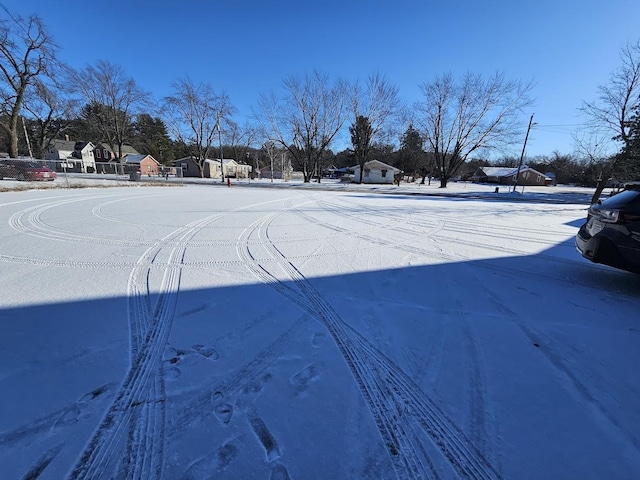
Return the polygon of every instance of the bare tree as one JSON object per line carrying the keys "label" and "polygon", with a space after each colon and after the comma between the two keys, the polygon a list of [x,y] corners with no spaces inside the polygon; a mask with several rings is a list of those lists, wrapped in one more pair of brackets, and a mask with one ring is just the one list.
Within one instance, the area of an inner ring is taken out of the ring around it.
{"label": "bare tree", "polygon": [[122,67],[100,60],[95,66],[89,65],[84,70],[72,72],[71,76],[74,88],[86,101],[89,108],[84,111],[91,116],[90,120],[101,137],[99,140],[108,144],[119,160],[122,158],[122,146],[128,139],[133,131],[132,124],[136,114],[149,104],[150,95],[138,86],[134,79],[126,75]]}
{"label": "bare tree", "polygon": [[615,168],[615,160],[609,160],[606,153],[608,138],[601,130],[596,129],[592,130],[576,132],[573,136],[576,153],[585,159],[588,167],[597,168],[598,172],[596,188],[591,200],[591,204],[596,203],[605,188],[607,183],[610,178],[613,168]]}
{"label": "bare tree", "polygon": [[28,90],[33,87],[38,78],[47,74],[48,70],[54,62],[57,48],[52,39],[47,33],[39,17],[31,16],[25,20],[20,17],[15,17],[2,5],[6,17],[0,19],[0,128],[7,134],[9,141],[9,153],[11,157],[18,157],[18,141],[19,131],[18,122]]}
{"label": "bare tree", "polygon": [[[622,65],[610,75],[609,84],[598,86],[598,99],[591,102],[583,102],[581,110],[589,120],[589,127],[600,134],[604,133],[612,139],[622,143],[622,150],[627,149],[631,141],[632,117],[634,113],[634,108],[640,104],[640,40],[633,44],[622,48],[620,54]],[[598,180],[592,203],[597,201],[611,175],[615,174],[621,156],[614,156],[610,162],[606,164]]]}
{"label": "bare tree", "polygon": [[49,78],[39,78],[34,83],[33,88],[29,90],[25,96],[24,108],[33,119],[31,133],[35,157],[44,158],[45,153],[52,141],[56,138],[70,126],[69,119],[77,117],[78,101],[70,95],[68,90],[62,82],[58,82],[56,74]]}
{"label": "bare tree", "polygon": [[588,117],[593,128],[609,132],[614,139],[619,140],[628,146],[631,123],[630,122],[634,107],[640,103],[640,40],[633,45],[628,45],[620,51],[622,65],[610,75],[609,84],[598,86],[598,100],[591,102],[583,102],[581,110]]}
{"label": "bare tree", "polygon": [[279,154],[277,146],[273,141],[269,140],[262,145],[262,150],[266,153],[270,163],[270,179],[272,183],[274,178],[273,172],[274,174],[274,162]]}
{"label": "bare tree", "polygon": [[257,131],[256,127],[248,122],[241,126],[235,122],[230,120],[223,123],[227,126],[223,130],[225,141],[225,145],[228,145],[232,151],[232,158],[239,162],[245,162],[249,154],[249,149],[256,139],[257,135]]}
{"label": "bare tree", "polygon": [[[229,121],[234,109],[229,98],[225,93],[217,94],[211,84],[207,83],[195,84],[188,76],[178,80],[172,84],[174,94],[164,99],[167,123],[177,140],[193,147],[201,176],[204,176],[205,162],[213,148],[217,134],[220,148],[223,149],[221,140],[223,123]],[[224,182],[224,174],[223,165],[221,164],[222,179]],[[221,151],[220,157],[221,163],[223,160]]]}
{"label": "bare tree", "polygon": [[[371,145],[376,142],[383,143],[391,136],[392,128],[400,112],[400,101],[397,87],[393,86],[379,72],[369,76],[364,89],[357,83],[355,84],[352,99],[353,124],[350,128],[350,132],[355,151],[356,159],[360,167],[360,184],[363,180],[364,164],[367,160]],[[357,145],[353,141],[357,140]]]}
{"label": "bare tree", "polygon": [[331,83],[327,75],[316,72],[301,79],[291,76],[284,81],[285,96],[280,99],[274,94],[260,96],[258,104],[262,114],[261,119],[265,137],[280,145],[290,153],[302,169],[305,182],[309,182],[314,174],[320,175],[323,154],[343,126],[347,116],[348,88],[345,81],[338,79]]}
{"label": "bare tree", "polygon": [[440,179],[440,188],[446,188],[448,180],[454,175],[472,153],[485,149],[496,148],[514,144],[520,138],[522,122],[520,118],[521,110],[532,102],[529,97],[532,85],[516,81],[507,81],[502,74],[496,73],[487,80],[483,80],[481,75],[468,73],[457,83],[450,74],[439,76],[434,82],[421,84],[423,99],[415,105],[417,122],[423,136],[432,152]]}

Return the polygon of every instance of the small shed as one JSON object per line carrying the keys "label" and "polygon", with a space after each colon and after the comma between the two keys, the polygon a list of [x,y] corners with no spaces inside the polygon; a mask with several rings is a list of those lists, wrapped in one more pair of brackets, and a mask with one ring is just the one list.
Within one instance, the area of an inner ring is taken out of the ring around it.
{"label": "small shed", "polygon": [[[362,183],[379,184],[393,184],[395,175],[401,172],[401,170],[397,168],[377,160],[372,160],[364,163],[364,174],[362,177]],[[354,173],[354,183],[360,183],[361,174],[359,165],[350,168]]]}
{"label": "small shed", "polygon": [[192,156],[188,156],[173,161],[172,165],[177,168],[177,175],[185,177],[201,177],[200,169],[197,162],[196,158]]}

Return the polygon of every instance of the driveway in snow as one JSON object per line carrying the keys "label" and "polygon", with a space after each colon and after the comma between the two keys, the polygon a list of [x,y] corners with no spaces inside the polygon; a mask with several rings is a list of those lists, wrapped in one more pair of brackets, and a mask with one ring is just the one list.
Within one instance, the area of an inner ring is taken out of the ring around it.
{"label": "driveway in snow", "polygon": [[575,252],[573,239],[586,213],[586,204],[505,197],[494,199],[375,194],[367,191],[298,190],[189,185],[181,187],[122,188],[5,192],[0,194],[0,466],[1,478],[331,479],[446,478],[640,478],[640,277],[589,263]]}

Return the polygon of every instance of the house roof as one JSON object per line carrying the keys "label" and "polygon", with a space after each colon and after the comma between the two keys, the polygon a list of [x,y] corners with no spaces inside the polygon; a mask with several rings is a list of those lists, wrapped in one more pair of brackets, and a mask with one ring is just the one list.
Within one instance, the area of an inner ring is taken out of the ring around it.
{"label": "house roof", "polygon": [[[222,162],[224,165],[235,164],[237,165],[237,162],[233,159],[223,159]],[[220,158],[212,160],[218,163],[220,162]]]}
{"label": "house roof", "polygon": [[136,155],[132,154],[128,154],[125,158],[125,162],[127,163],[136,164],[140,164],[145,158],[149,158],[155,162],[157,165],[158,163],[151,155],[139,154]]}
{"label": "house roof", "polygon": [[50,149],[61,151],[67,151],[82,150],[88,145],[94,146],[91,142],[81,141],[71,141],[69,140],[53,139],[49,148]]}
{"label": "house roof", "polygon": [[[125,154],[130,154],[139,155],[140,153],[133,147],[131,145],[123,144],[121,148],[123,156]],[[105,143],[99,142],[101,143],[96,144],[96,148],[106,149],[107,150],[115,154],[115,152]]]}
{"label": "house roof", "polygon": [[186,156],[188,157],[183,157],[172,161],[173,165],[174,164],[181,162],[186,162],[190,161],[195,162],[196,160],[196,158],[192,156]]}
{"label": "house roof", "polygon": [[[480,170],[488,177],[508,177],[516,175],[518,168],[516,167],[481,167]],[[532,168],[527,165],[520,166],[520,173],[527,171],[535,172],[535,174],[544,176],[546,179],[550,179],[549,176],[542,173]]]}
{"label": "house roof", "polygon": [[51,148],[52,148],[59,151],[74,151],[75,149],[76,142],[75,141],[71,141],[55,139],[51,142]]}
{"label": "house roof", "polygon": [[[482,172],[489,177],[504,177],[511,176],[515,175],[518,169],[514,167],[481,167]],[[521,171],[528,167],[524,166],[521,169]]]}
{"label": "house roof", "polygon": [[[365,167],[369,167],[370,168],[373,166],[380,168],[385,168],[396,172],[400,172],[400,169],[397,168],[393,166],[387,164],[378,160],[372,160],[364,163]],[[355,165],[355,166],[349,168],[349,169],[354,171],[358,169],[359,169],[359,165]]]}

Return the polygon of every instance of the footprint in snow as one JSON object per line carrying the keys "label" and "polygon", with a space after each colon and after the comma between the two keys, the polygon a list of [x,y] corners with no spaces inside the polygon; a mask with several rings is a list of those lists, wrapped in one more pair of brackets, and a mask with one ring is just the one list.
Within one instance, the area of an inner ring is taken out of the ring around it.
{"label": "footprint in snow", "polygon": [[291,480],[289,473],[285,466],[279,463],[273,466],[269,480]]}
{"label": "footprint in snow", "polygon": [[203,345],[198,344],[191,347],[197,353],[209,359],[214,360],[218,360],[220,356],[218,352],[212,347],[208,347]]}
{"label": "footprint in snow", "polygon": [[310,384],[316,381],[320,376],[320,372],[318,367],[314,364],[310,364],[305,367],[291,377],[290,376],[289,382],[292,386],[296,395],[299,395],[303,393],[309,388]]}

